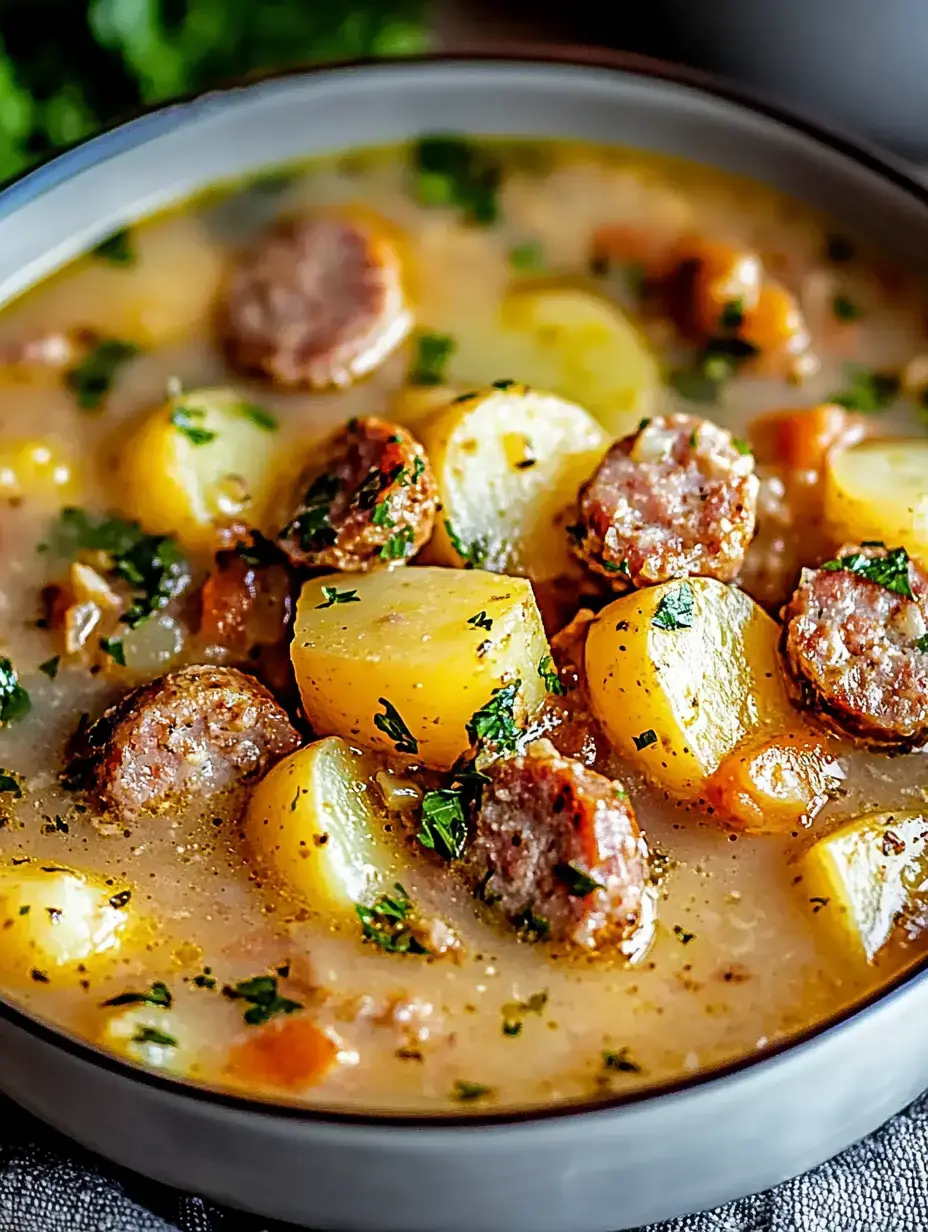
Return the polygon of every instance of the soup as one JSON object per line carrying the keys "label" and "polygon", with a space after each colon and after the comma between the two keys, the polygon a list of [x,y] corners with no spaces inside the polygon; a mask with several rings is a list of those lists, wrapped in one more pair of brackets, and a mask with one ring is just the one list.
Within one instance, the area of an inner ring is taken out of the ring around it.
{"label": "soup", "polygon": [[0,660],[0,883],[3,993],[35,1015],[136,1064],[255,1099],[390,1111],[524,1108],[624,1094],[763,1052],[869,997],[924,954],[928,694],[928,443],[922,429],[928,370],[922,283],[808,209],[747,181],[632,151],[435,137],[407,149],[364,151],[228,186],[114,236],[6,309],[0,317],[0,528],[4,643]]}

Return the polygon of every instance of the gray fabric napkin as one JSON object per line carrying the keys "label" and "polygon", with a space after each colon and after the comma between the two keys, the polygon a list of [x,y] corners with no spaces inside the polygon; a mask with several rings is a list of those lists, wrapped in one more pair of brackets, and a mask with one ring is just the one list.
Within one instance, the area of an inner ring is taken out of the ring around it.
{"label": "gray fabric napkin", "polygon": [[[0,1103],[0,1232],[286,1232],[282,1226],[224,1211],[197,1197],[178,1194],[126,1174],[72,1146],[8,1103]],[[638,1230],[642,1232],[925,1232],[928,1227],[928,1093],[866,1140],[810,1173],[764,1193],[708,1212]]]}

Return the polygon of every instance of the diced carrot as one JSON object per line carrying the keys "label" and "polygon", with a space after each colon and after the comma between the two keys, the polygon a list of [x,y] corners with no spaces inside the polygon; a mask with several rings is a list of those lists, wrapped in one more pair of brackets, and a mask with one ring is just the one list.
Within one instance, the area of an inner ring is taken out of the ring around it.
{"label": "diced carrot", "polygon": [[780,465],[801,470],[822,471],[830,451],[857,443],[872,431],[872,424],[862,415],[852,413],[837,405],[827,403],[811,408],[784,409],[768,412],[754,419],[749,426],[749,439],[758,462],[769,465]]}
{"label": "diced carrot", "polygon": [[337,1060],[338,1048],[329,1035],[307,1017],[294,1016],[255,1030],[253,1035],[231,1049],[226,1067],[229,1075],[246,1086],[270,1087],[284,1091],[298,1091],[319,1081]]}
{"label": "diced carrot", "polygon": [[745,310],[741,332],[743,337],[763,352],[774,352],[798,356],[808,349],[810,342],[808,330],[801,310],[794,296],[779,283],[769,279],[764,282],[756,305]]}

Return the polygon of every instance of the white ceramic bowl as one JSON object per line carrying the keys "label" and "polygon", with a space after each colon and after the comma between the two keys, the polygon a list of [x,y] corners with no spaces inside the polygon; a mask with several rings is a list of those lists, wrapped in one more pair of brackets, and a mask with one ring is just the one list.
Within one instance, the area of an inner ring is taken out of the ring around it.
{"label": "white ceramic bowl", "polygon": [[[928,981],[921,967],[860,1009],[788,1046],[704,1076],[681,1080],[649,1095],[528,1115],[402,1118],[287,1109],[209,1093],[118,1061],[0,1003],[0,1088],[35,1114],[91,1148],[150,1177],[262,1214],[325,1229],[368,1229],[375,1232],[609,1232],[704,1208],[773,1184],[814,1165],[871,1130],[928,1086]],[[113,231],[222,179],[322,151],[403,140],[427,130],[585,139],[677,154],[754,177],[830,211],[847,224],[885,241],[913,266],[928,255],[928,195],[900,169],[819,130],[743,101],[730,91],[666,66],[620,57],[562,63],[509,56],[345,66],[283,77],[177,104],[122,126],[53,160],[0,194],[0,304]]]}

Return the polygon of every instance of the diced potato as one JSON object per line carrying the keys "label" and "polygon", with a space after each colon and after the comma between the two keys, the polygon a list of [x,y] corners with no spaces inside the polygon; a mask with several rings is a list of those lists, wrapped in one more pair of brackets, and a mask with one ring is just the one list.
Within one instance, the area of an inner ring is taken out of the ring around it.
{"label": "diced potato", "polygon": [[825,517],[836,543],[880,540],[893,547],[902,546],[913,556],[928,564],[928,439],[888,439],[864,442],[831,455],[826,474]]}
{"label": "diced potato", "polygon": [[99,1027],[98,1038],[102,1046],[135,1062],[157,1068],[177,1070],[183,1068],[188,1050],[175,1015],[169,1009],[142,1004],[104,1009]]}
{"label": "diced potato", "polygon": [[[419,434],[436,474],[443,511],[430,546],[433,561],[458,567],[471,564],[540,581],[565,575],[574,569],[565,528],[575,517],[578,488],[595,470],[609,444],[607,433],[584,410],[557,397],[514,385],[505,389],[490,389],[455,403],[420,426]],[[461,548],[470,553],[462,559]]]}
{"label": "diced potato", "polygon": [[[475,712],[490,701],[493,690],[521,681],[515,696],[514,719],[522,725],[536,714],[546,694],[538,666],[549,651],[529,581],[475,570],[452,570],[418,566],[401,570],[317,577],[304,584],[298,605],[291,654],[305,712],[317,734],[333,734],[394,757],[398,754],[437,769],[449,769],[472,743],[465,729]],[[357,601],[332,602],[331,591],[354,594]]]}
{"label": "diced potato", "polygon": [[52,438],[30,438],[0,443],[0,500],[25,500],[56,508],[73,500],[78,492],[76,469],[69,450],[59,441]]}
{"label": "diced potato", "polygon": [[396,849],[384,827],[388,820],[382,793],[373,782],[373,776],[384,769],[375,757],[352,748],[341,738],[332,736],[304,747],[277,764],[253,790],[246,811],[245,832],[259,867],[267,869],[281,885],[294,891],[323,916],[354,917],[355,904],[372,900],[383,883],[395,881]]}
{"label": "diced potato", "polygon": [[117,952],[133,920],[132,904],[120,905],[120,888],[108,885],[100,878],[55,865],[31,861],[20,864],[6,863],[0,870],[0,948],[6,973],[28,979],[34,969],[50,979],[75,976],[78,966]]}
{"label": "diced potato", "polygon": [[828,737],[804,729],[797,715],[792,731],[772,734],[766,731],[737,746],[723,761],[706,785],[705,798],[714,807],[716,815],[748,832],[784,832],[809,823],[828,801],[845,778],[843,769],[831,750]]}
{"label": "diced potato", "polygon": [[[777,652],[778,626],[746,593],[710,579],[695,578],[670,582],[621,597],[602,610],[590,627],[584,656],[592,706],[617,750],[672,794],[684,797],[694,796],[738,744],[763,729],[784,730],[792,716]],[[666,628],[659,625],[676,622],[671,613],[686,608],[674,594],[687,587],[693,600],[684,626]]]}
{"label": "diced potato", "polygon": [[818,918],[828,922],[842,941],[872,961],[895,933],[903,936],[908,928],[920,932],[928,922],[928,812],[900,812],[860,817],[840,826],[811,845],[798,862],[803,877],[797,886]]}
{"label": "diced potato", "polygon": [[458,346],[449,363],[449,380],[466,391],[502,379],[510,379],[549,391],[584,406],[614,437],[633,431],[642,417],[654,414],[661,385],[658,365],[642,336],[618,308],[586,290],[569,287],[536,287],[530,285],[516,288],[503,299],[498,320],[493,321],[491,333],[478,330],[457,337]]}
{"label": "diced potato", "polygon": [[263,408],[255,407],[230,388],[183,392],[147,415],[121,442],[116,471],[119,506],[123,512],[138,519],[148,532],[172,534],[189,550],[208,550],[215,545],[218,529],[235,521],[266,529],[276,488],[280,447],[272,424]]}

